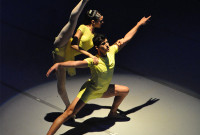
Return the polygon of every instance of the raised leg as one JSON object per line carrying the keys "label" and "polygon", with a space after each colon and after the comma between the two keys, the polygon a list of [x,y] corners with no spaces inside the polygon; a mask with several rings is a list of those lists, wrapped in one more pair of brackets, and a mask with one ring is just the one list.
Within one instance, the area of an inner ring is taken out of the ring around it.
{"label": "raised leg", "polygon": [[67,43],[72,36],[74,32],[75,28],[77,24],[78,19],[84,7],[88,1],[89,0],[80,0],[80,1],[77,5],[72,11],[68,22],[62,29],[56,38],[54,42],[55,47],[63,47],[66,43],[67,45]]}

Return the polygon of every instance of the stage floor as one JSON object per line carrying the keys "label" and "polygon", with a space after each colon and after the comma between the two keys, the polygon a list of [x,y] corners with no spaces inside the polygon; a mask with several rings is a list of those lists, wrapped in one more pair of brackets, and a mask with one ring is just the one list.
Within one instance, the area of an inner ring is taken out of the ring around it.
{"label": "stage floor", "polygon": [[[165,85],[155,82],[144,77],[132,74],[127,72],[122,74],[119,73],[114,75],[112,83],[129,86],[130,90],[129,94],[120,106],[119,109],[125,113],[130,119],[122,121],[113,121],[106,118],[113,100],[113,98],[91,100],[81,112],[77,116],[75,123],[67,123],[63,124],[56,134],[75,135],[79,135],[83,134],[88,135],[200,135],[200,100],[196,98],[171,88]],[[55,118],[62,113],[65,108],[56,90],[56,80],[48,83],[37,86],[17,95],[2,105],[0,111],[0,119],[1,121],[0,128],[1,135],[45,135]],[[77,76],[69,80],[68,79],[66,84],[71,102],[78,92],[81,86],[90,76]],[[157,98],[161,100],[147,106],[143,105],[151,98]]]}

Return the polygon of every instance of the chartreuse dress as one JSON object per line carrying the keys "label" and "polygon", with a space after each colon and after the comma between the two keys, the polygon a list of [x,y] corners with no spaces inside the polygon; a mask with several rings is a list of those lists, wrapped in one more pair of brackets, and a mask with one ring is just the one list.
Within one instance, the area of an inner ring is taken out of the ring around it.
{"label": "chartreuse dress", "polygon": [[89,100],[102,97],[103,93],[106,92],[109,86],[112,79],[113,74],[115,65],[115,55],[118,51],[118,46],[116,45],[112,45],[107,53],[107,56],[105,57],[101,57],[97,55],[98,59],[99,57],[99,61],[98,65],[94,65],[93,63],[93,59],[91,58],[89,58],[83,59],[88,62],[88,67],[90,68],[91,74],[91,78],[83,84],[77,96],[80,99],[84,102],[87,103]]}
{"label": "chartreuse dress", "polygon": [[[60,56],[64,58],[64,61],[73,61],[75,60],[75,56],[80,55],[78,54],[82,54],[81,53],[71,48],[71,43],[73,39],[74,38],[70,38],[70,39],[66,45],[62,47],[58,48],[54,48],[56,49],[52,52],[54,53],[59,56]],[[82,36],[80,40],[79,47],[85,50],[86,51],[87,51],[93,47],[94,46],[93,43],[93,39],[94,35],[87,26],[82,24],[82,26],[81,24],[77,30],[80,30],[82,32]],[[74,76],[76,73],[75,68],[66,68],[66,70],[70,76]]]}

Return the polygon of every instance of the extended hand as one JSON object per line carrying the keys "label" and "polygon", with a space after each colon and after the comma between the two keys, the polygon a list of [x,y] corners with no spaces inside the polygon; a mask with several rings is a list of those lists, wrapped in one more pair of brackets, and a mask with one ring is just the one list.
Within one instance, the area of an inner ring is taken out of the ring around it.
{"label": "extended hand", "polygon": [[97,65],[99,62],[98,58],[95,56],[92,57],[94,65]]}
{"label": "extended hand", "polygon": [[55,64],[50,68],[46,74],[47,78],[53,70],[56,70],[56,72],[59,66],[59,64],[57,63]]}
{"label": "extended hand", "polygon": [[139,25],[143,25],[146,24],[147,20],[148,22],[151,17],[152,16],[150,16],[146,17],[148,18],[144,17],[138,22]]}
{"label": "extended hand", "polygon": [[118,46],[124,43],[124,39],[123,38],[116,41],[118,42],[114,43],[118,45]]}

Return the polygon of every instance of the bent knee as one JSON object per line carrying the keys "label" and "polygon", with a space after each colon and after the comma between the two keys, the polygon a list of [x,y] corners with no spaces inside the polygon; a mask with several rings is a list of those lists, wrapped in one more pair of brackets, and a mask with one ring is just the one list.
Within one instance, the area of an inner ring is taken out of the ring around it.
{"label": "bent knee", "polygon": [[123,90],[124,89],[123,91],[127,94],[129,93],[129,87],[125,86],[124,86]]}
{"label": "bent knee", "polygon": [[78,18],[77,14],[71,14],[69,20],[70,23],[72,24],[76,24],[78,20]]}
{"label": "bent knee", "polygon": [[73,111],[75,110],[69,107],[63,114],[68,117],[70,117],[74,116],[75,112]]}
{"label": "bent knee", "polygon": [[120,94],[127,95],[129,92],[129,87],[120,85],[118,85],[116,91],[119,95]]}

